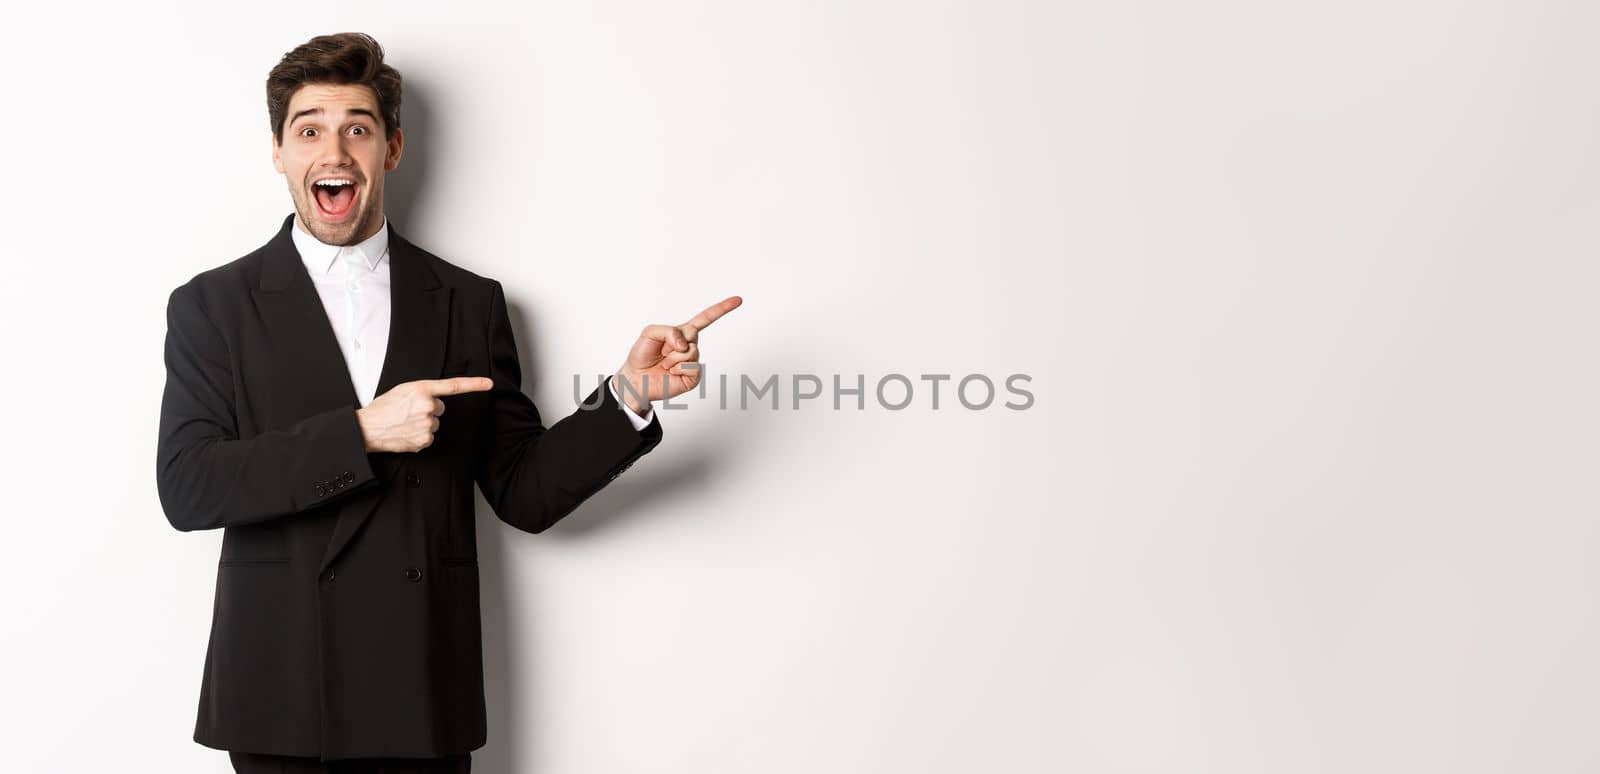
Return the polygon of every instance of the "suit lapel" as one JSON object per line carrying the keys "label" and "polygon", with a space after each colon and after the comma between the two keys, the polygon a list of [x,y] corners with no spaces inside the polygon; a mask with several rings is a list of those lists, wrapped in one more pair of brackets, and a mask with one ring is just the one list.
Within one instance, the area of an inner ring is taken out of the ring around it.
{"label": "suit lapel", "polygon": [[[279,233],[266,245],[259,287],[251,291],[263,316],[277,361],[289,376],[284,381],[286,407],[301,417],[344,404],[356,409],[360,402],[327,314],[291,237],[294,215],[287,216]],[[444,364],[452,290],[440,282],[423,252],[399,235],[389,223],[391,314],[385,357],[375,394],[380,396],[401,382],[438,378]],[[402,454],[377,452],[368,454],[381,483],[371,491],[348,498],[341,506],[319,570],[326,569],[357,533],[383,498]]]}
{"label": "suit lapel", "polygon": [[286,218],[279,232],[264,248],[263,261],[258,285],[251,293],[263,320],[276,372],[281,378],[272,396],[278,415],[297,417],[328,410],[341,404],[359,407],[357,395],[325,309],[291,237],[294,214]]}
{"label": "suit lapel", "polygon": [[380,395],[399,384],[407,381],[438,378],[443,368],[451,300],[451,288],[443,285],[429,265],[425,254],[398,234],[390,224],[389,240],[391,287],[391,322],[385,359],[375,394]]}

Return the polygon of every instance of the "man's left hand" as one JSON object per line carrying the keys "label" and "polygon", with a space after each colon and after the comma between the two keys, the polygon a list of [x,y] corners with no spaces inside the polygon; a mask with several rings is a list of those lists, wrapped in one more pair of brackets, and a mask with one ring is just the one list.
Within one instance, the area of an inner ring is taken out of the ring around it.
{"label": "man's left hand", "polygon": [[[681,325],[646,325],[631,349],[623,365],[616,374],[618,393],[634,412],[641,414],[648,410],[650,401],[672,397],[694,389],[701,379],[700,369],[696,367],[684,368],[684,363],[699,363],[700,353],[698,342],[700,332],[716,320],[742,304],[741,296],[732,296],[712,305]],[[632,386],[631,390],[619,383],[624,382]]]}

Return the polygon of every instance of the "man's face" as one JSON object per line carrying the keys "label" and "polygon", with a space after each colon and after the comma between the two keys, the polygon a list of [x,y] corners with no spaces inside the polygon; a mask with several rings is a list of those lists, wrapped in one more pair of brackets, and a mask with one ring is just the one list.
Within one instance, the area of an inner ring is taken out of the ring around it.
{"label": "man's face", "polygon": [[388,141],[374,93],[362,85],[306,84],[292,94],[287,110],[281,146],[274,137],[273,160],[276,170],[284,174],[301,221],[317,239],[327,244],[347,245],[359,242],[375,234],[381,225],[384,175],[398,165],[404,140],[399,129]]}

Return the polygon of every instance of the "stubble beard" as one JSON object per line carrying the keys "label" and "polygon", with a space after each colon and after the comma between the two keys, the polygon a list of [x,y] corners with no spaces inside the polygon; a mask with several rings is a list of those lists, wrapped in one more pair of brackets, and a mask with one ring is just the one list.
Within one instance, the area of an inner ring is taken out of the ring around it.
{"label": "stubble beard", "polygon": [[300,220],[317,240],[326,244],[344,246],[354,244],[359,241],[358,236],[366,232],[374,217],[373,197],[367,196],[365,201],[355,203],[356,211],[350,220],[342,224],[329,224],[322,221],[317,217],[318,211],[311,192],[303,192],[294,196]]}

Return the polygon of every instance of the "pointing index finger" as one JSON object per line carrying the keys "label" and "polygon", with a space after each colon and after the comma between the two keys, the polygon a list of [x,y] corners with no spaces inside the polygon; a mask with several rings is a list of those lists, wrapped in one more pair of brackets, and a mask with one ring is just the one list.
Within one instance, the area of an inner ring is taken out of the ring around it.
{"label": "pointing index finger", "polygon": [[725,314],[737,308],[743,303],[740,296],[734,295],[712,305],[696,315],[683,325],[698,331],[706,327]]}
{"label": "pointing index finger", "polygon": [[487,377],[466,376],[430,380],[428,389],[433,396],[449,396],[463,393],[485,391],[493,388],[493,380]]}

